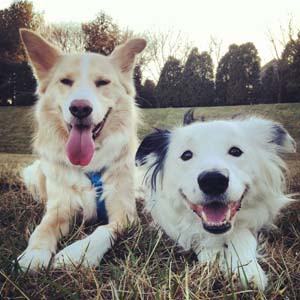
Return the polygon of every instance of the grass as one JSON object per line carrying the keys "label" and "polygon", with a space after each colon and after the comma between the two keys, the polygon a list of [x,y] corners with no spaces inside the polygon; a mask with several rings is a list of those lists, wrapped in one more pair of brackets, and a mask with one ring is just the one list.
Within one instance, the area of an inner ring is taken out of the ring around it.
{"label": "grass", "polygon": [[[196,300],[213,299],[296,300],[300,299],[300,203],[296,202],[284,211],[277,220],[277,227],[270,232],[261,232],[266,242],[266,256],[261,263],[269,275],[269,285],[264,294],[250,287],[246,289],[239,288],[235,281],[226,279],[215,266],[208,267],[199,265],[194,254],[175,247],[174,243],[156,229],[150,226],[151,219],[143,210],[142,202],[138,202],[140,221],[136,224],[130,226],[124,235],[117,240],[116,244],[106,255],[98,268],[88,270],[80,268],[72,271],[60,270],[44,270],[32,275],[16,272],[12,262],[25,248],[30,234],[40,221],[45,207],[41,203],[34,202],[18,178],[18,170],[35,159],[30,153],[30,136],[32,129],[31,121],[27,117],[28,108],[0,108],[0,115],[0,206],[0,299],[162,299],[185,299]],[[203,115],[208,118],[229,117],[239,112],[260,114],[282,122],[294,137],[299,145],[300,131],[300,104],[284,104],[280,105],[267,105],[209,108],[198,108],[195,115]],[[180,123],[185,109],[144,110],[144,125],[138,134],[142,136],[149,132],[153,127],[172,126]],[[286,156],[286,160],[290,168],[289,192],[300,192],[300,154]],[[72,233],[59,244],[59,248],[86,235],[94,229],[96,225],[85,228],[79,224],[73,226]]]}
{"label": "grass", "polygon": [[[31,154],[31,137],[33,128],[32,115],[32,109],[28,107],[0,107],[0,152],[8,153]],[[259,115],[276,120],[284,124],[289,131],[300,144],[300,103],[292,104],[279,104],[267,105],[265,104],[249,106],[208,107],[202,108],[197,108],[194,114],[208,118],[227,118],[237,114],[254,114]],[[154,128],[159,127],[171,127],[175,125],[181,124],[183,115],[187,108],[166,108],[164,109],[147,109],[142,112],[144,123],[139,130],[139,136],[142,137]]]}
{"label": "grass", "polygon": [[0,107],[0,138],[1,136],[0,145],[0,152],[11,153],[16,153],[25,154],[31,153],[31,137],[33,129],[33,125],[31,113],[31,108],[27,107]]}

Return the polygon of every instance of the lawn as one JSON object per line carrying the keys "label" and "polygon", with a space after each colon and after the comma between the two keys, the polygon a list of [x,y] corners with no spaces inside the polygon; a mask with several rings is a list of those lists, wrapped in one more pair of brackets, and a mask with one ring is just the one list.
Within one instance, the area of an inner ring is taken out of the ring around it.
{"label": "lawn", "polygon": [[[234,281],[228,280],[214,267],[198,266],[194,254],[175,247],[173,242],[154,228],[150,227],[151,219],[143,210],[142,203],[138,202],[140,221],[129,227],[127,232],[119,238],[115,246],[105,256],[98,269],[87,270],[81,269],[69,271],[61,270],[44,270],[34,275],[17,273],[12,262],[25,248],[30,234],[41,219],[44,208],[42,204],[34,202],[25,190],[18,177],[19,169],[33,160],[30,148],[30,142],[33,127],[29,108],[0,108],[0,299],[138,299],[229,299],[300,300],[300,205],[298,200],[283,212],[276,222],[277,227],[270,232],[261,232],[266,242],[266,256],[262,260],[263,267],[269,275],[269,285],[264,294],[251,288],[245,289],[238,288]],[[258,114],[282,122],[300,146],[300,104],[280,104],[276,105],[266,105],[202,108],[196,108],[196,115],[207,119],[223,117],[227,118],[239,113],[246,114]],[[144,122],[140,129],[139,134],[140,138],[156,127],[170,127],[180,124],[185,109],[175,109],[151,109],[142,111]],[[296,154],[285,157],[290,170],[289,179],[289,192],[300,192],[300,156]],[[92,231],[95,225],[84,229],[79,225],[74,225],[72,233],[59,244],[60,248],[82,237]]]}
{"label": "lawn", "polygon": [[[32,115],[32,109],[27,107],[0,107],[0,152],[9,153],[14,153],[27,154],[31,153],[31,136],[33,128]],[[285,104],[265,105],[265,104],[249,106],[239,106],[219,107],[199,108],[195,109],[195,115],[207,118],[228,118],[234,115],[241,114],[252,114],[259,115],[276,120],[283,123],[296,140],[300,143],[300,102],[293,104]],[[166,108],[164,109],[147,109],[142,111],[144,123],[139,130],[139,136],[142,137],[154,128],[161,127],[170,127],[181,124],[182,118],[186,108]]]}

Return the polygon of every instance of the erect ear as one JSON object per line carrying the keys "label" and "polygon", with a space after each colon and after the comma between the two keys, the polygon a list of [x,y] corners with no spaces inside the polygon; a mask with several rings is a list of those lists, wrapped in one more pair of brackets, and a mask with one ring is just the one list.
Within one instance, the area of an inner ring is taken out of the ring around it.
{"label": "erect ear", "polygon": [[61,55],[61,52],[48,42],[39,35],[32,31],[27,29],[20,29],[20,35],[31,64],[35,73],[37,78],[41,80],[45,78],[47,74],[52,68],[56,63]]}
{"label": "erect ear", "polygon": [[125,73],[130,71],[133,70],[134,66],[135,60],[136,55],[143,51],[146,46],[146,40],[139,38],[135,38],[137,39],[133,39],[129,40],[125,43],[115,48],[116,49],[112,52],[111,57],[116,65],[121,69],[121,71]]}
{"label": "erect ear", "polygon": [[194,109],[192,108],[193,109],[189,109],[184,115],[183,122],[183,126],[185,126],[191,124],[195,122],[204,122],[205,120],[204,116],[198,117],[200,118],[195,118],[194,115]]}
{"label": "erect ear", "polygon": [[273,121],[255,117],[254,117],[244,121],[248,123],[247,126],[251,131],[251,135],[255,138],[260,140],[264,144],[266,143],[273,146],[279,154],[284,153],[296,153],[296,143],[295,141],[281,124]]}
{"label": "erect ear", "polygon": [[163,170],[164,163],[166,155],[168,151],[169,142],[170,138],[170,131],[157,129],[156,131],[148,135],[144,138],[137,151],[136,156],[136,165],[139,166],[145,165],[148,169],[146,176],[148,175],[151,176],[151,186],[153,190],[156,190],[156,186],[157,176],[161,170]]}
{"label": "erect ear", "polygon": [[190,124],[196,121],[194,117],[194,109],[189,109],[184,115],[183,121],[183,125],[185,126]]}

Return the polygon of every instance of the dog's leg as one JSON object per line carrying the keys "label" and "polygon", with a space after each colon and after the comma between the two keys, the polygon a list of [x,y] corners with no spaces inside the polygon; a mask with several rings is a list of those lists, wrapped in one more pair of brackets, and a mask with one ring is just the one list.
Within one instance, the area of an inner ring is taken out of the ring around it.
{"label": "dog's leg", "polygon": [[40,160],[36,160],[30,165],[24,168],[21,173],[21,176],[27,188],[33,197],[35,201],[40,201],[44,203],[46,203],[47,198],[46,193],[46,179],[41,169],[40,162]]}
{"label": "dog's leg", "polygon": [[[66,189],[63,189],[53,182],[47,180],[48,199],[46,212],[40,224],[36,228],[30,238],[28,246],[24,252],[18,257],[19,266],[24,270],[30,269],[31,270],[36,270],[39,268],[48,266],[50,262],[52,255],[55,254],[57,242],[60,237],[65,235],[68,233],[70,220],[72,216],[71,202]],[[56,201],[56,199],[63,199],[63,201]]]}
{"label": "dog's leg", "polygon": [[73,268],[77,266],[82,265],[86,267],[93,267],[97,266],[100,262],[104,254],[111,248],[118,233],[123,230],[127,222],[128,218],[122,216],[116,222],[114,215],[110,220],[110,224],[100,226],[90,235],[83,239],[75,242],[62,250],[55,256],[54,261],[54,268],[56,268],[64,266]]}
{"label": "dog's leg", "polygon": [[261,290],[265,289],[267,282],[267,277],[257,260],[257,243],[256,239],[251,232],[247,229],[241,229],[232,233],[232,234],[224,247],[224,255],[220,261],[221,267],[227,273],[232,271],[240,278],[242,285],[246,287],[250,283],[252,283]]}
{"label": "dog's leg", "polygon": [[106,208],[109,220],[109,224],[107,225],[99,226],[92,234],[85,238],[72,244],[59,252],[55,257],[54,262],[54,267],[66,266],[72,267],[81,265],[92,267],[97,266],[105,253],[111,248],[118,233],[123,230],[128,222],[133,221],[136,215],[133,182],[133,173],[126,171],[126,166],[124,168],[115,172],[110,172],[106,181],[105,182],[106,189],[110,191],[106,193],[107,197],[105,198],[106,204]]}
{"label": "dog's leg", "polygon": [[92,267],[97,266],[105,253],[110,249],[114,242],[115,234],[115,224],[112,223],[108,225],[99,226],[92,234],[81,240],[77,241],[63,249],[55,256],[54,261],[54,268],[64,267],[71,268],[76,267],[82,265],[86,267]]}

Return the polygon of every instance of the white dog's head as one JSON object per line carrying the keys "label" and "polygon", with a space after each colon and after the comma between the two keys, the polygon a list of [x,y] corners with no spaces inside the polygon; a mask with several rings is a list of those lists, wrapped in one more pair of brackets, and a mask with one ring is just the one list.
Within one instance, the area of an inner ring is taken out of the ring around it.
{"label": "white dog's head", "polygon": [[[214,234],[221,234],[230,230],[238,216],[255,206],[255,201],[270,201],[270,199],[282,196],[282,192],[284,180],[281,169],[284,165],[278,154],[289,152],[295,152],[295,142],[287,132],[280,124],[260,118],[252,117],[244,119],[222,120],[203,122],[190,122],[194,118],[184,117],[191,123],[171,131],[165,131],[159,130],[145,137],[139,148],[136,156],[137,164],[146,168],[146,174],[145,181],[151,190],[155,201],[169,201],[170,209],[185,210],[193,211],[199,217],[205,230]],[[275,198],[274,203],[266,203],[266,205],[280,206]]]}
{"label": "white dog's head", "polygon": [[[108,56],[92,53],[64,54],[37,34],[27,29],[21,29],[20,34],[38,82],[39,105],[37,119],[38,117],[40,133],[38,138],[42,140],[45,136],[53,141],[53,144],[63,144],[65,151],[55,151],[66,153],[69,160],[73,165],[85,166],[89,164],[94,154],[97,142],[100,144],[102,130],[108,117],[110,120],[115,119],[115,123],[127,122],[123,117],[122,121],[116,119],[120,112],[129,112],[134,105],[133,99],[135,92],[133,81],[133,72],[136,55],[145,48],[147,42],[143,39],[133,39],[118,47]],[[42,128],[46,128],[45,132],[41,132]],[[43,148],[47,148],[43,140]],[[116,127],[111,129],[116,132]]]}

